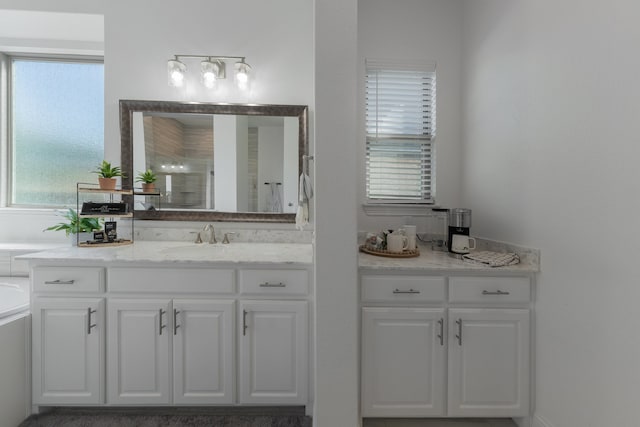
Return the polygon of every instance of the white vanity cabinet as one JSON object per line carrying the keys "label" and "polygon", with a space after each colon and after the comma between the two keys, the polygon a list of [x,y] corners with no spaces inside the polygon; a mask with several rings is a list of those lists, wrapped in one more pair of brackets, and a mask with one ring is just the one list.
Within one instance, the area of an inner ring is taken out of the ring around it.
{"label": "white vanity cabinet", "polygon": [[252,301],[241,300],[240,305],[241,326],[240,351],[240,402],[250,404],[305,404],[307,400],[307,374],[308,356],[307,321],[308,313],[306,301]]}
{"label": "white vanity cabinet", "polygon": [[445,311],[441,308],[375,307],[363,307],[362,312],[362,404],[364,416],[399,417],[411,417],[442,416],[445,411],[445,401],[444,397],[446,376],[445,343],[444,331]]}
{"label": "white vanity cabinet", "polygon": [[[233,316],[234,302],[213,300],[119,299],[114,298],[109,301],[108,320],[109,331],[108,340],[108,402],[114,404],[220,404],[233,402]],[[169,389],[173,382],[173,398]]]}
{"label": "white vanity cabinet", "polygon": [[308,366],[309,352],[308,303],[306,299],[310,292],[309,270],[304,269],[244,269],[239,271],[239,283],[241,298],[239,304],[239,387],[239,399],[242,404],[305,404],[308,400]]}
{"label": "white vanity cabinet", "polygon": [[234,264],[207,264],[185,265],[178,262],[168,266],[131,263],[112,265],[108,263],[93,267],[78,267],[65,262],[57,265],[32,264],[33,296],[33,401],[35,406],[70,405],[233,405],[237,404],[308,405],[310,270],[305,266]]}
{"label": "white vanity cabinet", "polygon": [[173,301],[172,331],[173,335],[173,401],[177,404],[230,404],[234,402],[235,362],[235,300],[208,300],[204,299],[194,300],[177,299]]}
{"label": "white vanity cabinet", "polygon": [[113,298],[109,300],[108,309],[107,371],[108,395],[108,403],[115,404],[169,404],[171,398],[169,388],[170,327],[168,319],[170,307],[170,299],[157,299],[142,300]]}
{"label": "white vanity cabinet", "polygon": [[104,268],[84,268],[43,267],[32,270],[32,287],[35,293],[32,299],[32,400],[35,405],[70,404],[104,404],[104,379],[105,301],[100,294],[104,288]]}
{"label": "white vanity cabinet", "polygon": [[39,297],[34,300],[32,307],[33,399],[33,404],[99,404],[104,402],[104,360],[103,356],[104,346],[104,300],[100,298],[63,298]]}
{"label": "white vanity cabinet", "polygon": [[528,415],[529,389],[529,309],[465,309],[451,308],[449,312],[449,369],[448,416],[470,416],[507,417]]}
{"label": "white vanity cabinet", "polygon": [[460,276],[454,275],[380,274],[361,274],[362,318],[362,378],[361,389],[362,411],[364,417],[526,417],[529,411],[530,343],[530,277]]}

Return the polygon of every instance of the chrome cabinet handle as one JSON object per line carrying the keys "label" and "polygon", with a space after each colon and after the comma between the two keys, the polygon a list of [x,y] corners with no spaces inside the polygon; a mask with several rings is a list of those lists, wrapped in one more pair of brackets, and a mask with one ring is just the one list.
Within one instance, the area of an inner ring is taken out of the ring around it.
{"label": "chrome cabinet handle", "polygon": [[88,309],[87,307],[87,334],[91,334],[91,329],[98,326],[96,325],[98,324],[92,324],[92,314],[97,312],[97,310],[93,310],[89,307]]}
{"label": "chrome cabinet handle", "polygon": [[49,285],[71,285],[75,283],[75,280],[67,280],[65,281],[57,279],[58,280],[49,281],[45,281],[44,284]]}
{"label": "chrome cabinet handle", "polygon": [[174,335],[177,335],[177,330],[180,326],[177,322],[177,317],[180,312],[179,310],[175,309],[174,310],[174,331]]}
{"label": "chrome cabinet handle", "polygon": [[282,282],[276,283],[272,283],[267,282],[259,284],[259,287],[287,287],[285,286],[287,285]]}
{"label": "chrome cabinet handle", "polygon": [[246,336],[246,331],[248,327],[246,321],[248,312],[245,310],[243,310],[243,336]]}
{"label": "chrome cabinet handle", "polygon": [[511,293],[507,291],[496,290],[498,291],[491,291],[483,290],[482,293],[482,295],[508,295]]}
{"label": "chrome cabinet handle", "polygon": [[400,290],[397,288],[393,291],[393,294],[419,294],[422,293],[418,290],[415,290],[411,288],[408,291]]}
{"label": "chrome cabinet handle", "polygon": [[454,336],[458,339],[458,343],[460,347],[462,344],[462,321],[463,320],[459,319],[455,321],[458,326],[458,334]]}
{"label": "chrome cabinet handle", "polygon": [[443,346],[444,344],[444,323],[443,318],[438,319],[438,323],[440,327],[440,331],[438,335],[436,336],[438,337],[440,341],[440,345]]}
{"label": "chrome cabinet handle", "polygon": [[162,331],[165,327],[166,329],[166,325],[163,325],[162,320],[164,313],[167,313],[161,307],[159,310],[159,335],[162,335]]}

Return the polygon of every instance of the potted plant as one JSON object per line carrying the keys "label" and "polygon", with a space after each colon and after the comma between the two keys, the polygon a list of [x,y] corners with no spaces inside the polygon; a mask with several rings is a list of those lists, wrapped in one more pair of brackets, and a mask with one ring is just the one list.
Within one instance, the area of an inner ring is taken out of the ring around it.
{"label": "potted plant", "polygon": [[143,192],[155,192],[155,181],[157,180],[157,176],[151,169],[147,169],[147,170],[138,174],[136,178],[136,182],[141,182]]}
{"label": "potted plant", "polygon": [[[74,235],[78,233],[88,233],[102,229],[101,218],[84,218],[78,215],[78,214],[75,210],[70,208],[62,216],[67,219],[67,222],[62,222],[47,228],[42,231],[65,231],[66,236]],[[75,238],[71,240],[73,244],[77,243]]]}
{"label": "potted plant", "polygon": [[116,166],[112,166],[110,162],[103,160],[101,164],[97,166],[96,170],[92,172],[98,174],[99,185],[101,189],[112,190],[116,188],[116,177],[122,177],[123,175],[120,167]]}

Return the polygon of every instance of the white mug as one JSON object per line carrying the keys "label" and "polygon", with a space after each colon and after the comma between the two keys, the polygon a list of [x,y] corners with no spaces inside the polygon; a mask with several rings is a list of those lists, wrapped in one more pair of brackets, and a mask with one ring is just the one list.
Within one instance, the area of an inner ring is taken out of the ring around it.
{"label": "white mug", "polygon": [[408,246],[408,250],[415,250],[417,241],[416,240],[417,226],[413,225],[403,225],[402,228],[404,230],[407,237]]}
{"label": "white mug", "polygon": [[387,251],[394,253],[401,253],[408,248],[407,236],[400,234],[394,233],[387,235]]}
{"label": "white mug", "polygon": [[476,248],[476,243],[475,239],[465,235],[455,234],[452,237],[452,244],[451,251],[455,253],[462,254],[468,254],[471,250]]}

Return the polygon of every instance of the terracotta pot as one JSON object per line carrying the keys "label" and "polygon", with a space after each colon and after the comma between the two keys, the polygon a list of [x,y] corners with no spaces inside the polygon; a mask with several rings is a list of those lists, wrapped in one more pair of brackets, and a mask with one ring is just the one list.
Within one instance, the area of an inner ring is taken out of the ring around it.
{"label": "terracotta pot", "polygon": [[155,192],[155,183],[143,183],[141,184],[143,192],[147,192],[152,193],[150,192]]}
{"label": "terracotta pot", "polygon": [[98,178],[100,189],[109,190],[113,190],[116,188],[116,184],[117,182],[115,178],[104,178],[100,177]]}

